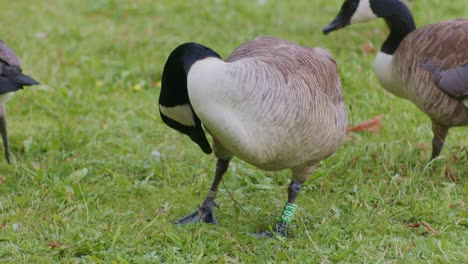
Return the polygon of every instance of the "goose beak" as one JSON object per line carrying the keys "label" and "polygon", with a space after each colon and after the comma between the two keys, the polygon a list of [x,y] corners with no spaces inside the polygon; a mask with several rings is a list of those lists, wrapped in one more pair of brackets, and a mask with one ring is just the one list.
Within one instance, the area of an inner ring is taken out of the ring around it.
{"label": "goose beak", "polygon": [[341,12],[329,25],[324,28],[322,32],[326,35],[331,32],[339,29],[344,27],[349,23],[346,23],[341,14]]}

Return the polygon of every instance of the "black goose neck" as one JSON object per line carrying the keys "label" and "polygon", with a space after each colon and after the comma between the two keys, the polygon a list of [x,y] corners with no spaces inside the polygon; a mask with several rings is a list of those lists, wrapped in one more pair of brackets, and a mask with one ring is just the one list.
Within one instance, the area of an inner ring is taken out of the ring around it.
{"label": "black goose neck", "polygon": [[390,33],[381,48],[381,52],[391,55],[395,53],[399,46],[402,40],[409,34],[416,29],[415,23],[412,15],[410,11],[406,5],[399,0],[388,0],[384,1],[380,0],[371,1],[372,9],[376,11],[377,16],[384,18],[389,29],[390,29]]}
{"label": "black goose neck", "polygon": [[200,44],[189,42],[191,43],[185,43],[179,46],[170,54],[164,67],[161,82],[161,89],[159,103],[164,106],[173,106],[186,104],[190,104],[187,86],[187,76],[193,64],[199,60],[205,59],[211,57],[222,59],[215,51]]}

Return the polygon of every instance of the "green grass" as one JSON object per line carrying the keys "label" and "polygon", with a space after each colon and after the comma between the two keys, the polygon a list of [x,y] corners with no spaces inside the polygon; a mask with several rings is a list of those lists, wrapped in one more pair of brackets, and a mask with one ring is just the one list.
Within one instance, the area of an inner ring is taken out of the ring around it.
{"label": "green grass", "polygon": [[[333,262],[384,263],[468,263],[468,224],[467,201],[468,141],[466,128],[452,128],[440,159],[426,167],[432,135],[428,118],[410,103],[389,94],[377,83],[372,67],[375,54],[363,52],[361,48],[365,43],[379,48],[387,32],[383,20],[356,26],[325,36],[320,30],[335,17],[342,0],[297,1],[267,1],[263,6],[247,0],[149,1],[86,0],[76,1],[1,1],[4,11],[0,17],[1,36],[21,59],[24,71],[44,84],[18,92],[8,105],[11,144],[15,162],[10,166],[3,159],[0,163],[0,262],[25,263],[184,263],[266,263],[329,263]],[[382,128],[379,133],[364,132],[350,135],[337,153],[322,163],[304,187],[297,201],[299,208],[290,230],[292,237],[284,241],[259,239],[249,236],[249,232],[266,229],[275,223],[286,198],[286,189],[290,179],[289,172],[263,172],[235,158],[225,178],[226,187],[247,212],[243,213],[222,187],[218,196],[221,207],[216,211],[219,225],[173,226],[173,221],[195,209],[203,199],[212,181],[215,159],[205,155],[187,138],[163,125],[157,109],[160,76],[166,58],[173,48],[185,41],[196,41],[211,47],[225,57],[238,45],[260,35],[278,36],[307,46],[321,46],[330,50],[339,64],[351,125],[383,114]],[[468,17],[465,0],[412,1],[412,8],[418,26],[455,17]],[[410,229],[407,224],[427,222],[438,233],[432,233],[423,227]],[[153,150],[161,153],[161,158],[152,154]]]}

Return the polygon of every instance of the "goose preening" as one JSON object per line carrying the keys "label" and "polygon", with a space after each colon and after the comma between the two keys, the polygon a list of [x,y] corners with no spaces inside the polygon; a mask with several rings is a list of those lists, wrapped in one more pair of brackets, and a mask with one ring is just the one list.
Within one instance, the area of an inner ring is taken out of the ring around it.
{"label": "goose preening", "polygon": [[26,75],[22,74],[22,71],[20,67],[20,61],[11,49],[0,39],[0,132],[2,137],[5,153],[5,157],[8,162],[11,163],[11,153],[9,145],[6,116],[6,103],[14,92],[21,89],[25,86],[38,84],[38,82]]}
{"label": "goose preening", "polygon": [[431,160],[439,155],[450,127],[468,126],[468,19],[456,19],[433,24],[416,29],[412,15],[406,5],[401,0],[346,0],[337,16],[330,25],[323,29],[323,33],[327,34],[353,23],[365,22],[380,17],[385,20],[390,30],[389,34],[375,60],[375,71],[379,82],[387,90],[395,95],[409,100],[429,116],[432,122],[433,139]]}
{"label": "goose preening", "polygon": [[170,127],[189,136],[207,155],[213,151],[203,131],[202,124],[213,139],[213,150],[217,160],[214,180],[205,200],[195,212],[177,221],[178,225],[197,222],[216,223],[214,212],[215,199],[219,184],[228,167],[229,161],[235,156],[261,169],[272,171],[286,169],[292,170],[292,180],[288,189],[288,199],[275,231],[286,237],[286,228],[296,208],[295,201],[302,185],[311,175],[316,164],[334,153],[340,145],[344,137],[347,124],[347,114],[343,99],[343,92],[335,61],[324,49],[305,47],[273,37],[263,37],[241,44],[225,61],[213,50],[197,43],[186,43],[179,46],[169,55],[163,71],[161,91],[159,101],[159,110],[163,121]]}

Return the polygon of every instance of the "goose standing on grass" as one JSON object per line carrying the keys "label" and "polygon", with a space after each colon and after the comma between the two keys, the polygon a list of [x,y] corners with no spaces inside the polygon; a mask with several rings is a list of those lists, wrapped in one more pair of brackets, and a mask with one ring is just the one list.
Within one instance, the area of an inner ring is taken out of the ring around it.
{"label": "goose standing on grass", "polygon": [[350,24],[369,21],[378,17],[384,18],[390,30],[389,34],[375,60],[375,71],[379,82],[387,90],[397,96],[410,100],[430,117],[432,122],[433,139],[431,160],[439,155],[450,127],[468,126],[468,19],[456,19],[433,24],[417,29],[412,16],[406,5],[401,0],[346,0],[336,18],[323,31],[325,35]]}
{"label": "goose standing on grass", "polygon": [[[261,37],[243,44],[235,50],[225,62],[215,51],[196,43],[185,43],[176,48],[170,55],[165,65],[162,77],[162,86],[159,101],[159,108],[162,119],[168,126],[190,137],[208,155],[212,150],[203,131],[202,123],[213,139],[213,148],[217,161],[214,180],[206,198],[197,211],[175,222],[181,224],[201,222],[216,224],[214,213],[215,199],[219,184],[228,167],[229,161],[235,156],[263,170],[274,170],[292,169],[292,180],[288,189],[288,198],[275,231],[286,237],[286,226],[290,221],[296,208],[295,201],[302,185],[311,175],[316,164],[334,153],[340,145],[344,137],[347,124],[347,114],[343,100],[343,93],[335,61],[324,49],[305,47],[273,37]],[[270,234],[266,232],[260,235]]]}
{"label": "goose standing on grass", "polygon": [[8,162],[11,163],[11,153],[9,145],[6,116],[6,103],[14,92],[26,86],[38,84],[38,82],[26,75],[22,74],[19,60],[12,50],[0,39],[0,132],[2,137],[5,153],[5,157]]}

